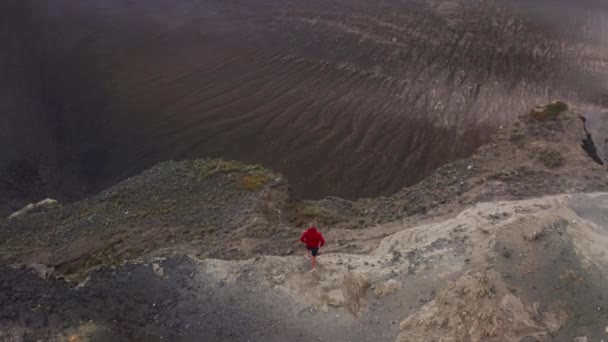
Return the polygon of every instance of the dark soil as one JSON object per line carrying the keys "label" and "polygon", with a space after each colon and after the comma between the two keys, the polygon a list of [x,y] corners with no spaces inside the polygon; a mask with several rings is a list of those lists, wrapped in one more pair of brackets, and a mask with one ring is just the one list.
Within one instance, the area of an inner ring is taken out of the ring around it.
{"label": "dark soil", "polygon": [[[287,336],[292,341],[332,341],[331,335],[356,341],[392,341],[396,332],[384,327],[391,322],[363,326],[355,320],[347,319],[349,326],[336,332],[335,320],[321,317],[308,310],[298,309],[292,300],[278,292],[260,291],[256,274],[243,273],[237,281],[229,286],[206,277],[205,270],[197,266],[195,261],[184,257],[169,259],[158,263],[164,272],[162,277],[156,275],[150,265],[130,263],[114,268],[104,268],[93,273],[85,286],[80,288],[61,279],[44,280],[35,271],[22,268],[1,267],[0,300],[3,304],[0,308],[0,341],[80,341],[86,337],[95,342],[146,341],[263,341],[283,342]],[[28,326],[28,330],[12,336],[9,328],[14,326]]]}
{"label": "dark soil", "polygon": [[[440,166],[470,155],[502,125],[513,121],[519,113],[556,98],[583,104],[602,104],[606,96],[604,52],[601,48],[607,14],[599,0],[587,0],[584,7],[546,1],[446,1],[367,2],[346,0],[282,1],[155,0],[147,1],[54,1],[53,6],[41,6],[37,1],[4,0],[0,7],[6,18],[2,22],[0,102],[0,216],[44,195],[67,201],[94,194],[161,161],[208,157],[233,159],[263,165],[286,175],[298,197],[316,199],[331,195],[352,199],[392,194],[423,179]],[[13,179],[9,170],[23,161],[33,166],[35,179]]]}

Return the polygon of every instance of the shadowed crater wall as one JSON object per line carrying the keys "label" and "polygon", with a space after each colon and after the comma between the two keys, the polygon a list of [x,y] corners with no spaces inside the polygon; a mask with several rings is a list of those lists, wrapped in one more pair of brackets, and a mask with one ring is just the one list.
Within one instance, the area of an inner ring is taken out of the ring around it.
{"label": "shadowed crater wall", "polygon": [[7,212],[46,194],[66,201],[96,191],[163,160],[205,157],[221,157],[262,164],[287,175],[296,194],[311,198],[334,195],[350,198],[388,194],[420,180],[442,164],[470,155],[495,129],[538,104],[559,98],[580,105],[603,106],[606,100],[607,8],[599,1],[547,1],[416,0],[402,1],[315,0],[220,1],[216,0],[122,0],[40,1],[4,0],[0,5],[0,133],[0,211]]}

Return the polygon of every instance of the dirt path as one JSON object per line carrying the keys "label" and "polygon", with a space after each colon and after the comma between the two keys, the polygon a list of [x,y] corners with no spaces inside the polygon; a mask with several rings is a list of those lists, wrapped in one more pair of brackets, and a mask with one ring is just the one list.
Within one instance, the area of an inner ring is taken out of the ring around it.
{"label": "dirt path", "polygon": [[595,342],[603,338],[608,316],[608,294],[606,286],[608,259],[604,251],[608,240],[608,193],[552,196],[521,201],[484,203],[469,208],[454,218],[415,227],[407,227],[386,237],[368,254],[323,253],[317,272],[307,272],[307,261],[301,255],[260,257],[242,261],[202,260],[185,256],[153,260],[147,263],[128,262],[119,266],[102,266],[79,286],[56,278],[45,268],[3,266],[0,270],[0,321],[2,341],[278,341],[419,341],[428,338],[443,342],[448,335],[455,341],[567,341],[583,336]]}

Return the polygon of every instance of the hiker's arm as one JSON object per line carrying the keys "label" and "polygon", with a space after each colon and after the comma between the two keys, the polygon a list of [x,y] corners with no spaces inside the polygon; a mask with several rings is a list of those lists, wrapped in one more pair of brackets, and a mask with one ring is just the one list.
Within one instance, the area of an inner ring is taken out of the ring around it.
{"label": "hiker's arm", "polygon": [[303,243],[307,242],[305,241],[306,239],[305,237],[306,233],[303,233],[300,238],[300,241]]}

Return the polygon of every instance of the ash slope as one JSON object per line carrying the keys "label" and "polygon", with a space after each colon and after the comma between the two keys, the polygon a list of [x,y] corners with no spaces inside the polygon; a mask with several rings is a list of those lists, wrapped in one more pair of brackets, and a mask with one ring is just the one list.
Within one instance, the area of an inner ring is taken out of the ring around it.
{"label": "ash slope", "polygon": [[[522,116],[516,123],[503,129],[471,158],[448,165],[420,184],[390,197],[351,202],[336,198],[301,202],[290,198],[285,178],[260,167],[218,160],[164,163],[85,201],[0,222],[1,297],[0,320],[3,341],[88,339],[94,341],[146,340],[283,341],[286,336],[293,340],[411,341],[425,339],[440,341],[562,341],[584,336],[597,341],[604,331],[606,320],[606,279],[608,262],[603,251],[608,240],[608,194],[594,192],[608,189],[606,169],[593,160],[580,146],[586,136],[583,122],[575,110],[556,111],[555,103]],[[309,273],[295,241],[303,225],[313,219],[319,220],[329,242],[316,273]]]}
{"label": "ash slope", "polygon": [[[221,157],[262,164],[289,177],[296,192],[307,198],[320,198],[328,194],[351,198],[392,194],[403,187],[417,183],[441,165],[470,155],[502,124],[513,121],[517,113],[555,98],[591,105],[604,105],[606,96],[606,8],[598,1],[517,1],[406,1],[400,2],[328,1],[131,1],[51,1],[42,2],[3,0],[2,13],[11,13],[3,23],[3,67],[1,110],[0,191],[11,199],[48,194],[69,199],[96,192],[164,160],[205,157]],[[2,213],[24,205],[4,199]]]}

